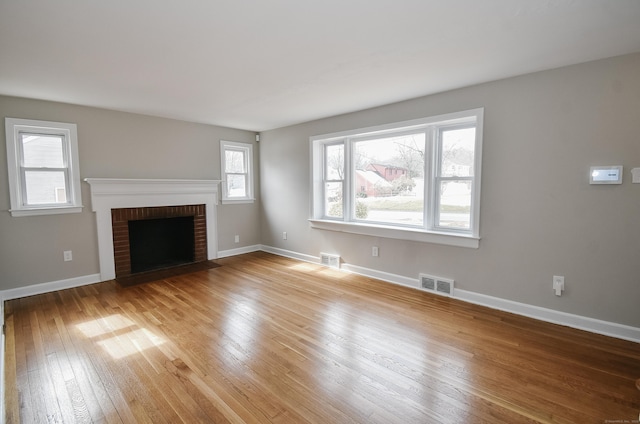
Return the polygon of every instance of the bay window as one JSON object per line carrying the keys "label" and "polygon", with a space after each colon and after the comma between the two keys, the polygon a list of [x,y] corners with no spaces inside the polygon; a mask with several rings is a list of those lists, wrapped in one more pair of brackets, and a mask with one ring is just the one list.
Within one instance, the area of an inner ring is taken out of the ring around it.
{"label": "bay window", "polygon": [[311,137],[312,159],[312,198],[311,225],[315,228],[326,229],[378,236],[472,247],[478,247],[479,233],[480,174],[482,139],[483,109],[468,111],[344,132]]}

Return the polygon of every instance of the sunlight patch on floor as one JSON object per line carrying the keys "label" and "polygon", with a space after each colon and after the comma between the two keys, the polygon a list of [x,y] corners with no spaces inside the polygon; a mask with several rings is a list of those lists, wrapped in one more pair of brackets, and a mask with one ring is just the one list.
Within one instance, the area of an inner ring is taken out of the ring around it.
{"label": "sunlight patch on floor", "polygon": [[[160,346],[167,341],[145,328],[141,328],[134,322],[120,314],[114,314],[109,316],[99,318],[76,325],[76,328],[89,339],[99,339],[95,342],[100,346],[114,359],[121,359],[127,356],[138,353],[150,348]],[[112,337],[103,338],[110,335]]]}
{"label": "sunlight patch on floor", "polygon": [[120,314],[114,314],[105,317],[99,318],[76,325],[76,326],[87,338],[93,338],[136,325],[134,322]]}
{"label": "sunlight patch on floor", "polygon": [[319,265],[308,263],[303,263],[305,262],[289,266],[288,268],[292,270],[304,272],[310,272],[315,271],[318,269]]}
{"label": "sunlight patch on floor", "polygon": [[348,271],[332,269],[333,268],[324,267],[323,269],[319,270],[319,274],[336,279],[342,279],[347,277],[351,274]]}
{"label": "sunlight patch on floor", "polygon": [[105,340],[99,341],[98,344],[114,359],[121,359],[130,355],[140,353],[145,350],[150,348],[159,346],[165,343],[166,341],[143,328],[128,332],[125,335],[113,337]]}

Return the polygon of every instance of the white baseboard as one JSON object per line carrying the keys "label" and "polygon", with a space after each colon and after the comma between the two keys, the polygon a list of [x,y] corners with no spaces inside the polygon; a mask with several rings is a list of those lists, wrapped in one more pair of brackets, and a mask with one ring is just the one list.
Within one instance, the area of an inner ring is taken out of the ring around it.
{"label": "white baseboard", "polygon": [[[640,328],[630,326],[567,313],[477,293],[455,288],[453,298],[493,309],[500,310],[535,319],[625,340],[640,343]],[[340,269],[345,271],[420,290],[419,286],[418,277],[414,279],[407,277],[355,265],[343,263]],[[319,264],[319,257],[302,254],[268,246],[262,246],[263,251],[304,261]]]}
{"label": "white baseboard", "polygon": [[418,279],[412,279],[407,277],[385,272],[349,264],[342,264],[341,269],[346,271],[380,280],[387,282],[412,288],[418,289]]}
{"label": "white baseboard", "polygon": [[262,250],[262,245],[253,245],[251,246],[247,246],[239,248],[220,251],[218,253],[217,258],[221,258],[239,255],[253,252]]}
{"label": "white baseboard", "polygon": [[596,319],[563,312],[522,303],[485,295],[465,290],[455,289],[455,298],[468,302],[540,320],[617,338],[640,343],[640,328],[630,326]]}
{"label": "white baseboard", "polygon": [[32,285],[5,290],[0,292],[0,298],[2,301],[14,299],[41,294],[71,288],[97,283],[101,281],[100,274],[92,274],[88,275],[62,280]]}
{"label": "white baseboard", "polygon": [[270,253],[272,253],[277,255],[312,263],[320,264],[320,259],[317,257],[296,252],[264,245],[262,245],[260,250]]}

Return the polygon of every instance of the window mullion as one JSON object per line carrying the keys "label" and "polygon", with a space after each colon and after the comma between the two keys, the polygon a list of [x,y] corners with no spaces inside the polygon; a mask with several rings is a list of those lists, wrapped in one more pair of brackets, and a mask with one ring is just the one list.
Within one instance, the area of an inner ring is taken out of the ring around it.
{"label": "window mullion", "polygon": [[348,138],[344,140],[344,164],[343,187],[343,221],[353,221],[353,201],[352,197],[353,193],[353,183],[352,172],[353,167],[352,146],[353,141]]}
{"label": "window mullion", "polygon": [[435,206],[437,193],[436,186],[437,188],[436,175],[437,170],[436,163],[436,145],[435,136],[436,132],[433,127],[428,127],[425,133],[426,139],[424,167],[424,176],[425,180],[424,187],[424,220],[425,228],[429,230],[434,228],[436,208]]}
{"label": "window mullion", "polygon": [[431,229],[435,229],[439,227],[440,220],[441,198],[441,182],[446,178],[442,176],[442,163],[443,159],[442,142],[442,126],[435,126],[433,130],[434,156],[433,165],[434,178],[432,214],[432,224]]}

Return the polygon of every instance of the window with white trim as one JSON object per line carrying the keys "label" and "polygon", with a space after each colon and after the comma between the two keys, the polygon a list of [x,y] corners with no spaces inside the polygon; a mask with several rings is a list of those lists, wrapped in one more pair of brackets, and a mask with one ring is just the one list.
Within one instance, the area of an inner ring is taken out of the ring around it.
{"label": "window with white trim", "polygon": [[220,141],[221,151],[222,187],[222,203],[249,203],[254,201],[253,182],[253,152],[251,144],[226,141]]}
{"label": "window with white trim", "polygon": [[482,139],[483,109],[477,109],[457,113],[338,133],[311,137],[312,151],[312,212],[311,223],[313,227],[378,236],[472,247],[477,247],[479,236],[480,174]]}
{"label": "window with white trim", "polygon": [[82,212],[77,135],[77,128],[75,124],[12,118],[5,118],[6,141],[11,210],[12,216],[22,216]]}

